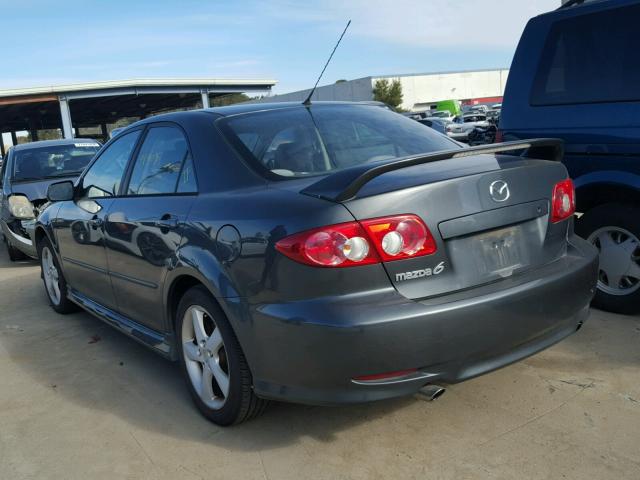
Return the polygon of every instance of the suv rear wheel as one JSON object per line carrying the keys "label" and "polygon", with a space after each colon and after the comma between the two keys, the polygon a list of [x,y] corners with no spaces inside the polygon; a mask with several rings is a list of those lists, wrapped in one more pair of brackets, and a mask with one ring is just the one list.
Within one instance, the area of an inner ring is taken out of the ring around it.
{"label": "suv rear wheel", "polygon": [[236,337],[225,315],[206,289],[199,286],[187,291],[182,298],[178,307],[176,326],[181,367],[194,402],[203,415],[214,423],[225,426],[240,423],[262,413],[269,402],[258,397],[253,393],[252,377],[246,360]]}
{"label": "suv rear wheel", "polygon": [[585,213],[576,223],[576,232],[597,247],[600,252],[600,262],[597,292],[593,302],[594,306],[609,311],[625,314],[633,314],[640,311],[640,208],[622,204],[605,204],[597,207]]}

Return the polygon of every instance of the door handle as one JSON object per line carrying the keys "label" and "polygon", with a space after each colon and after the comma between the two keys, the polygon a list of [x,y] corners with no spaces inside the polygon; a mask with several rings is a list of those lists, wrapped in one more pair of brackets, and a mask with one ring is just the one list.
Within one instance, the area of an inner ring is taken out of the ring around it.
{"label": "door handle", "polygon": [[88,221],[89,226],[93,228],[95,230],[99,228],[102,228],[103,224],[104,223],[102,218],[98,217],[94,217]]}
{"label": "door handle", "polygon": [[164,214],[160,219],[155,222],[155,225],[157,228],[169,230],[177,228],[178,224],[178,218],[170,214]]}

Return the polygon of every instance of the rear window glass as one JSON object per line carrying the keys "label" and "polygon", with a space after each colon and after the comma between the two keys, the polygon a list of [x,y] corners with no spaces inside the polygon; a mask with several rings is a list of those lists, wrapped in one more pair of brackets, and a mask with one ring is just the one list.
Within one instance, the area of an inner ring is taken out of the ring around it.
{"label": "rear window glass", "polygon": [[263,172],[268,172],[285,177],[296,177],[323,174],[366,163],[381,162],[411,155],[460,148],[456,143],[420,123],[388,110],[373,106],[343,105],[317,105],[310,108],[301,107],[257,112],[224,118],[217,123],[223,132],[240,153]]}
{"label": "rear window glass", "polygon": [[25,181],[79,175],[100,148],[99,144],[95,142],[79,141],[73,144],[55,145],[14,151],[13,171],[12,180],[17,181]]}
{"label": "rear window glass", "polygon": [[531,105],[546,105],[630,101],[640,100],[640,61],[638,61],[637,32],[640,15],[640,4],[558,21],[552,26],[545,47],[539,69],[534,82],[531,99]]}

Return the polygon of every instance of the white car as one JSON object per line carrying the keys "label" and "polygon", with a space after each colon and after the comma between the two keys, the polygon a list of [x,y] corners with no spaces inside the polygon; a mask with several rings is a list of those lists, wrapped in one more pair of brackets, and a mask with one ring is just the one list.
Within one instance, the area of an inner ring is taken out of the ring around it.
{"label": "white car", "polygon": [[487,127],[491,124],[487,119],[486,115],[478,113],[469,113],[471,114],[466,114],[461,117],[455,117],[454,121],[446,127],[447,132],[446,132],[449,137],[459,141],[468,141],[469,133],[477,127]]}

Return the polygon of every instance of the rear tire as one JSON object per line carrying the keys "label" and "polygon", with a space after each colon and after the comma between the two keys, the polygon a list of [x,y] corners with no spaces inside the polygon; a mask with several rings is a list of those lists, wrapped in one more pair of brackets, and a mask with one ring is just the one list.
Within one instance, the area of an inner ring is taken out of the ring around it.
{"label": "rear tire", "polygon": [[640,208],[629,205],[612,203],[598,206],[586,212],[576,223],[576,233],[596,246],[600,252],[600,265],[597,291],[592,304],[602,310],[629,315],[640,312]]}
{"label": "rear tire", "polygon": [[246,360],[239,343],[223,311],[204,287],[196,286],[187,291],[182,298],[177,309],[176,326],[176,335],[180,365],[190,393],[196,406],[207,419],[221,426],[226,426],[243,422],[261,414],[268,405],[268,401],[258,398],[253,391],[253,379]]}
{"label": "rear tire", "polygon": [[47,238],[43,238],[38,245],[38,253],[41,269],[41,276],[44,282],[45,290],[51,306],[57,313],[64,314],[72,313],[78,311],[79,307],[68,298],[68,293],[67,284],[62,271],[60,268],[56,254],[51,244]]}

